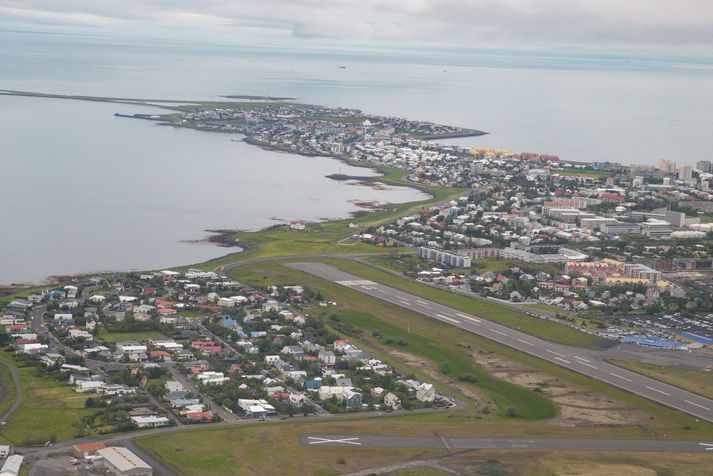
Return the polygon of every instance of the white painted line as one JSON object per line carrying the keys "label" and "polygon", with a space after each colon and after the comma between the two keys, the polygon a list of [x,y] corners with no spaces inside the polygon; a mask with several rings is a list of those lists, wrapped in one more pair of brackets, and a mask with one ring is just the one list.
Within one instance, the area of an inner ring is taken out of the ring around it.
{"label": "white painted line", "polygon": [[500,331],[493,329],[489,329],[493,332],[504,336],[507,336],[507,334]]}
{"label": "white painted line", "polygon": [[713,444],[707,443],[699,443],[699,445],[705,447],[706,452],[707,451],[709,451],[713,450]]}
{"label": "white painted line", "polygon": [[446,316],[442,314],[436,314],[435,316],[439,318],[447,321],[453,323],[460,324],[460,321],[457,320],[450,317]]}
{"label": "white painted line", "polygon": [[593,369],[598,370],[598,367],[595,366],[587,363],[581,362],[579,362],[583,365]]}
{"label": "white painted line", "polygon": [[462,318],[474,323],[478,323],[482,322],[481,320],[468,316],[460,315],[462,314],[456,314],[461,317],[463,317]]}
{"label": "white painted line", "polygon": [[586,359],[575,355],[574,357],[573,355],[574,358],[579,360],[585,362],[589,363],[591,361]]}
{"label": "white painted line", "polygon": [[565,357],[561,354],[556,352],[549,349],[545,349],[547,352],[560,357]]}
{"label": "white painted line", "polygon": [[698,407],[703,409],[707,411],[710,411],[710,409],[706,407],[696,403],[686,400],[684,400],[684,402]]}
{"label": "white painted line", "polygon": [[568,364],[572,363],[571,362],[559,357],[555,357],[555,360],[558,360]]}
{"label": "white painted line", "polygon": [[670,396],[670,394],[658,389],[648,386],[646,386],[646,388],[660,393],[665,395]]}
{"label": "white painted line", "polygon": [[632,380],[628,378],[622,376],[614,373],[610,373],[610,375],[611,375],[618,378],[631,382]]}
{"label": "white painted line", "polygon": [[429,304],[423,301],[419,300],[416,301],[421,305],[421,306],[429,308],[432,307]]}
{"label": "white painted line", "polygon": [[522,339],[517,338],[516,340],[522,343],[527,345],[534,346],[534,344],[530,342],[526,341]]}
{"label": "white painted line", "polygon": [[400,303],[405,306],[411,307],[411,303],[408,302],[403,300],[399,300]]}
{"label": "white painted line", "polygon": [[314,444],[337,443],[356,445],[361,445],[358,437],[349,438],[333,439],[314,437],[308,437],[308,439],[314,441],[309,441],[309,444],[313,445]]}
{"label": "white painted line", "polygon": [[469,318],[471,317],[462,313],[456,313],[457,316],[464,318]]}

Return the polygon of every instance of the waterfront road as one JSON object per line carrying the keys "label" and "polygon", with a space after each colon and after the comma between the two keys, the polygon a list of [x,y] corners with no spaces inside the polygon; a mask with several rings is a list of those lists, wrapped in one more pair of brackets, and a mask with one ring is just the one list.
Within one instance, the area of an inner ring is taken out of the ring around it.
{"label": "waterfront road", "polygon": [[642,452],[676,452],[697,453],[709,451],[713,451],[713,442],[650,440],[609,440],[587,439],[541,439],[507,438],[457,437],[429,436],[421,437],[373,436],[331,435],[299,435],[299,441],[303,446],[348,447],[414,448],[466,449],[551,450],[621,451]]}
{"label": "waterfront road", "polygon": [[363,278],[340,270],[327,264],[311,262],[285,263],[286,266],[338,284],[439,321],[456,327],[526,353],[648,399],[686,413],[702,420],[713,422],[713,401],[691,392],[678,388],[621,368],[606,362],[600,351],[579,348],[556,343],[537,338],[525,333],[487,320],[477,315],[469,314]]}

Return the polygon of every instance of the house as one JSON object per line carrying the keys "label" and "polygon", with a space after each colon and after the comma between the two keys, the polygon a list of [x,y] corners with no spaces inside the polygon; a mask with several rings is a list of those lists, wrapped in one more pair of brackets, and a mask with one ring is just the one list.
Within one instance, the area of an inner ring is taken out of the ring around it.
{"label": "house", "polygon": [[320,400],[325,400],[334,397],[339,401],[344,403],[349,408],[355,407],[362,404],[362,394],[353,390],[354,389],[348,387],[326,386],[319,387],[319,396]]}
{"label": "house", "polygon": [[401,401],[395,394],[390,392],[391,393],[387,393],[384,397],[384,405],[388,408],[392,409],[393,410],[397,410],[402,407],[401,406]]}
{"label": "house", "polygon": [[435,387],[431,384],[427,383],[422,383],[416,387],[416,399],[420,402],[434,402],[436,395],[436,391]]}
{"label": "house", "polygon": [[334,365],[336,361],[336,357],[333,351],[321,350],[318,354],[318,359],[326,365]]}
{"label": "house", "polygon": [[258,417],[263,417],[267,415],[276,413],[276,409],[265,400],[245,399],[238,399],[238,406],[244,411],[247,416]]}
{"label": "house", "polygon": [[147,416],[131,416],[131,421],[135,424],[140,428],[151,428],[163,426],[167,426],[170,422],[169,418],[152,415]]}
{"label": "house", "polygon": [[107,447],[106,443],[100,442],[94,442],[90,443],[86,443],[78,444],[73,445],[72,449],[73,455],[77,458],[84,459],[89,456],[93,456],[96,452]]}
{"label": "house", "polygon": [[153,476],[153,470],[151,466],[128,449],[123,447],[107,447],[97,451],[97,454],[103,458],[103,464],[107,471],[116,476]]}

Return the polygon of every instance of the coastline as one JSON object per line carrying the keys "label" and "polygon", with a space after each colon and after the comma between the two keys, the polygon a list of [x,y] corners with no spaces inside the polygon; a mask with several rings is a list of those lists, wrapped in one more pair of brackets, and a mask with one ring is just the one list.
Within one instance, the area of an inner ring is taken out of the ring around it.
{"label": "coastline", "polygon": [[[434,193],[421,186],[405,181],[390,179],[388,170],[370,163],[353,161],[343,154],[339,155],[309,154],[253,140],[237,132],[232,133],[244,136],[236,140],[260,147],[260,149],[311,157],[322,157],[336,159],[348,165],[375,171],[378,175],[371,176],[330,174],[323,176],[333,180],[356,180],[361,186],[376,182],[390,186],[405,187],[427,195],[417,200],[407,203],[421,203],[435,197]],[[217,250],[216,255],[207,261],[217,260],[236,253],[251,250],[251,246],[244,242],[237,243],[237,238],[246,233],[263,233],[285,226],[281,224],[263,227],[254,231],[234,230],[204,230],[209,236],[190,241],[196,243],[208,243],[218,248],[233,248],[230,252],[224,254]],[[96,97],[37,93],[0,89],[0,95],[44,98],[127,104],[170,110],[177,110],[173,106],[149,104],[148,101],[174,103],[181,101],[128,98]],[[71,274],[52,274],[37,280],[15,283],[0,284],[1,294],[13,294],[29,288],[51,286],[69,279],[120,272],[140,271],[137,267],[126,271],[109,270],[80,272]],[[359,209],[351,212],[347,215],[328,219],[318,219],[310,222],[322,226],[328,226],[333,223],[369,216],[384,210],[393,204],[386,202],[377,204],[364,202],[354,202]],[[114,116],[154,121],[158,124],[189,128],[207,132],[212,130],[183,126],[163,120],[163,116],[152,114],[130,114],[114,113]],[[177,264],[174,266],[191,266]]]}

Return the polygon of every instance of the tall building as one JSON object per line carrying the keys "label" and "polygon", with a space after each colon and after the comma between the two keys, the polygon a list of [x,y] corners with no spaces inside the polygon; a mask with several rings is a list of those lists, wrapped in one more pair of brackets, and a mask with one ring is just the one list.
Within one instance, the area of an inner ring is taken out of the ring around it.
{"label": "tall building", "polygon": [[674,174],[676,170],[676,163],[672,161],[665,159],[660,159],[658,168],[665,173],[672,174]]}
{"label": "tall building", "polygon": [[698,161],[696,164],[696,170],[697,168],[700,172],[707,173],[713,173],[713,162],[706,160],[702,160],[704,161]]}
{"label": "tall building", "polygon": [[682,180],[687,183],[691,182],[693,178],[692,171],[693,173],[693,167],[688,165],[682,165],[679,167],[678,176],[679,180]]}

